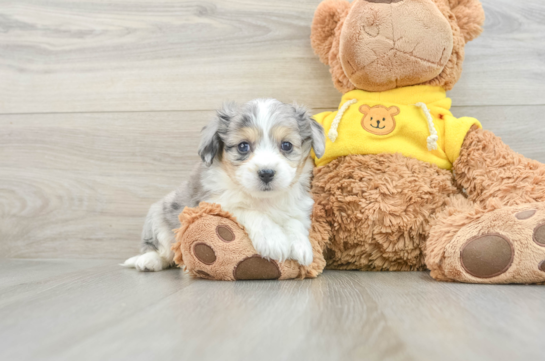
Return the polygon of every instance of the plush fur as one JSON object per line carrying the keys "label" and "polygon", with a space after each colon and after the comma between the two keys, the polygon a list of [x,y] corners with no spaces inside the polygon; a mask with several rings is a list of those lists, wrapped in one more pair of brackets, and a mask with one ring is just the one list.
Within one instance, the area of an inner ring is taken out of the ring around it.
{"label": "plush fur", "polygon": [[[313,193],[315,204],[312,227],[318,229],[312,235],[325,251],[328,269],[355,269],[367,271],[402,271],[432,269],[432,276],[440,280],[457,280],[446,276],[441,266],[445,260],[446,248],[461,229],[475,222],[481,222],[482,229],[505,233],[493,216],[481,221],[485,215],[507,206],[521,205],[513,210],[508,210],[505,217],[512,217],[516,212],[539,207],[544,213],[536,221],[545,221],[545,198],[545,166],[515,153],[490,132],[474,129],[466,138],[461,155],[455,165],[455,176],[450,172],[429,164],[397,154],[359,155],[343,157],[314,170]],[[512,269],[515,275],[521,272],[522,276],[504,278],[506,283],[519,281],[524,278],[526,283],[536,283],[544,281],[545,273],[530,274]],[[518,241],[526,245],[529,259],[542,254],[545,261],[545,249],[534,244],[529,236]],[[537,270],[539,262],[529,265],[521,263],[519,268],[523,270]],[[459,273],[465,282],[478,282],[478,280]],[[486,283],[493,283],[500,280],[487,280]],[[457,274],[451,270],[450,277]],[[462,191],[465,186],[468,193]],[[525,224],[512,220],[516,224]]]}
{"label": "plush fur", "polygon": [[316,169],[313,184],[313,195],[316,203],[314,217],[314,222],[330,228],[327,259],[329,269],[355,269],[373,271],[393,270],[398,271],[421,270],[425,269],[424,256],[425,241],[428,237],[430,230],[430,220],[436,216],[436,212],[446,207],[449,197],[458,193],[450,172],[429,164],[397,154],[383,154],[375,156],[356,155],[340,158],[323,167]]}
{"label": "plush fur", "polygon": [[203,163],[196,166],[188,181],[151,207],[145,223],[142,240],[142,255],[127,260],[124,265],[143,271],[159,271],[172,265],[174,256],[171,246],[175,239],[173,229],[180,227],[178,215],[186,207],[196,207],[202,202],[219,204],[226,211],[231,212],[245,228],[256,250],[262,257],[282,262],[288,259],[296,260],[300,265],[309,266],[313,260],[313,250],[309,241],[310,217],[314,201],[310,195],[310,183],[313,166],[310,156],[312,148],[316,154],[323,154],[325,139],[322,127],[310,117],[307,110],[301,107],[282,103],[272,99],[259,99],[240,107],[228,103],[203,131],[199,152]]}

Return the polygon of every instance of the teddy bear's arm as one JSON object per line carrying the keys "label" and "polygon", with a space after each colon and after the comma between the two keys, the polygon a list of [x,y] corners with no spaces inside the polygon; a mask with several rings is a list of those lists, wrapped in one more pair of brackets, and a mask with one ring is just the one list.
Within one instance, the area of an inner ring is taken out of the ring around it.
{"label": "teddy bear's arm", "polygon": [[469,117],[456,118],[452,116],[446,116],[445,123],[445,152],[450,162],[454,164],[459,157],[464,141],[471,129],[475,126],[482,130],[482,125],[477,119]]}

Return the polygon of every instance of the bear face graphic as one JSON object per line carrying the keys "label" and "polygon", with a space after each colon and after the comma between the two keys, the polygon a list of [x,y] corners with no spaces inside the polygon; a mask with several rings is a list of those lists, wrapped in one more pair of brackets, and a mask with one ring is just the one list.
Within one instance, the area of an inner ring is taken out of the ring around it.
{"label": "bear face graphic", "polygon": [[379,105],[372,107],[368,105],[362,105],[359,110],[364,116],[361,123],[363,128],[368,132],[372,134],[382,136],[390,134],[395,130],[396,126],[395,116],[400,114],[400,108],[393,106],[387,109],[385,106]]}

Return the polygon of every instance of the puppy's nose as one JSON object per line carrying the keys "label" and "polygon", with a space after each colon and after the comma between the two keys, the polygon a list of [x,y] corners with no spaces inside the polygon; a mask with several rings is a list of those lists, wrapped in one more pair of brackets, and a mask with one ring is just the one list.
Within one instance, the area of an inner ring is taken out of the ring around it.
{"label": "puppy's nose", "polygon": [[273,179],[275,175],[276,172],[274,170],[270,169],[263,169],[265,170],[260,170],[258,173],[260,179],[265,183],[270,183]]}

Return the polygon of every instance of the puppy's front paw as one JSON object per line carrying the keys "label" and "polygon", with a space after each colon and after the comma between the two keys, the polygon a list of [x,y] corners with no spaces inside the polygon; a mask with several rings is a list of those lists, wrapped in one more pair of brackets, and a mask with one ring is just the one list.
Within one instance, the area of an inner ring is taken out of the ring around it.
{"label": "puppy's front paw", "polygon": [[268,227],[266,228],[255,232],[251,235],[252,243],[258,254],[264,258],[275,260],[281,262],[287,260],[290,255],[290,245],[286,236],[279,227]]}
{"label": "puppy's front paw", "polygon": [[313,251],[312,247],[308,238],[302,235],[295,235],[292,241],[291,251],[290,258],[296,261],[303,266],[308,266],[312,263],[313,259]]}
{"label": "puppy's front paw", "polygon": [[168,268],[168,262],[162,259],[160,255],[156,252],[149,252],[138,256],[134,264],[134,268],[141,272],[157,272],[162,270]]}

